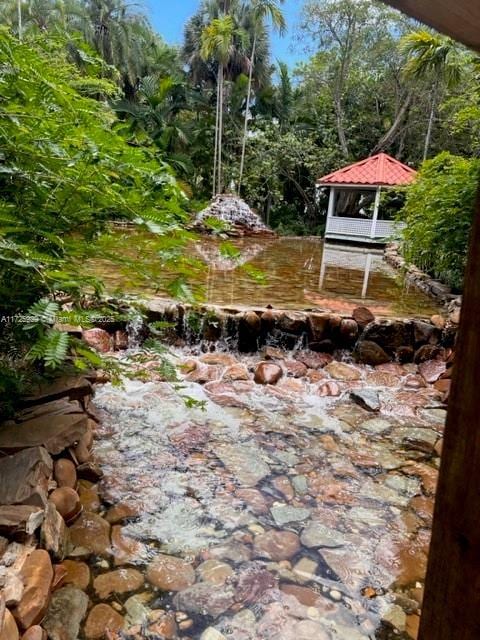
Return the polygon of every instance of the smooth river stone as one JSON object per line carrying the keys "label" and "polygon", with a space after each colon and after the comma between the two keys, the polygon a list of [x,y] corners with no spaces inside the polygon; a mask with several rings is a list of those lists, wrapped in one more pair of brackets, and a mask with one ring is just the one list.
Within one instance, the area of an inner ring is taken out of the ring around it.
{"label": "smooth river stone", "polygon": [[202,581],[218,585],[223,585],[226,581],[233,573],[232,567],[228,564],[215,559],[211,559],[204,562],[197,567],[197,571]]}
{"label": "smooth river stone", "polygon": [[325,370],[332,378],[343,381],[353,381],[361,379],[361,373],[357,368],[347,364],[340,362],[335,361],[328,364],[325,368]]}
{"label": "smooth river stone", "polygon": [[344,535],[332,528],[326,526],[317,522],[312,522],[302,531],[300,539],[302,544],[306,547],[313,548],[325,547],[330,548],[340,547],[346,544],[346,539]]}
{"label": "smooth river stone", "polygon": [[249,487],[253,487],[264,478],[270,474],[270,468],[262,459],[260,450],[254,443],[245,443],[243,444],[223,444],[217,445],[214,449],[216,456],[220,459],[227,469],[233,473],[242,485]]}
{"label": "smooth river stone", "polygon": [[271,530],[256,536],[254,540],[254,552],[257,557],[265,557],[270,559],[275,562],[289,559],[299,551],[300,547],[299,537],[296,533],[288,531],[283,531]]}
{"label": "smooth river stone", "polygon": [[279,505],[271,508],[270,512],[277,526],[281,526],[293,522],[303,521],[310,517],[311,510],[303,507],[295,507],[287,505]]}
{"label": "smooth river stone", "polygon": [[123,617],[111,607],[106,604],[98,604],[92,608],[88,616],[85,626],[84,632],[87,640],[104,640],[107,630],[114,632],[119,631],[122,629],[124,622]]}
{"label": "smooth river stone", "polygon": [[109,598],[113,594],[120,595],[134,591],[136,591],[142,587],[144,583],[143,575],[138,570],[131,568],[123,568],[103,574],[98,575],[94,580],[93,584],[95,591],[100,599],[104,600]]}
{"label": "smooth river stone", "polygon": [[12,612],[19,626],[25,630],[31,626],[39,623],[43,618],[48,607],[50,596],[50,589],[53,578],[53,569],[49,555],[46,550],[36,549],[25,561],[21,570],[21,576],[24,582],[25,587],[20,603]]}
{"label": "smooth river stone", "polygon": [[89,552],[96,555],[107,556],[111,554],[110,539],[110,525],[101,517],[94,513],[84,512],[74,524],[69,528],[71,541],[74,546],[85,548]]}
{"label": "smooth river stone", "polygon": [[154,586],[164,591],[181,591],[195,583],[195,572],[191,564],[178,557],[161,554],[148,566],[146,576],[148,581]]}
{"label": "smooth river stone", "polygon": [[42,624],[48,633],[49,640],[77,640],[81,623],[86,614],[89,601],[88,596],[81,590],[71,586],[67,586],[58,590],[53,593],[46,617]]}

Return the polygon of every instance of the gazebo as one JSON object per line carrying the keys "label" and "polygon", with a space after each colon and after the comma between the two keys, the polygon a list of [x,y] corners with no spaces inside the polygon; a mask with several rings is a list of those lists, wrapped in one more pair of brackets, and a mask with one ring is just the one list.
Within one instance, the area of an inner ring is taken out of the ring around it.
{"label": "gazebo", "polygon": [[330,189],[325,238],[367,243],[383,243],[391,236],[398,225],[392,218],[392,207],[382,207],[381,200],[382,191],[389,190],[396,186],[404,186],[413,182],[417,172],[385,153],[379,154],[345,167],[323,177],[317,180],[317,189],[328,187]]}

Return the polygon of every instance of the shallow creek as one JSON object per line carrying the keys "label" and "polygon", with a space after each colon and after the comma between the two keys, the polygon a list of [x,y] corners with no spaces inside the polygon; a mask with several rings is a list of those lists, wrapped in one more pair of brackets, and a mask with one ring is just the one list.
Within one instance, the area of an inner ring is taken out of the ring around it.
{"label": "shallow creek", "polygon": [[[142,360],[149,380],[127,380],[123,389],[107,384],[98,388],[95,403],[102,420],[93,452],[105,475],[101,485],[102,512],[112,525],[113,558],[93,562],[95,601],[110,602],[125,619],[123,638],[192,638],[204,640],[357,640],[416,637],[439,458],[434,452],[442,433],[445,412],[435,387],[424,380],[436,378],[426,366],[392,364],[370,367],[317,361],[319,354],[282,354],[283,377],[274,385],[256,384],[252,372],[262,357],[225,354],[201,354],[177,350],[174,361],[184,364],[181,384],[162,382],[154,355]],[[140,570],[141,579],[125,580],[119,588],[109,572],[130,567]],[[360,393],[355,402],[350,392]]]}

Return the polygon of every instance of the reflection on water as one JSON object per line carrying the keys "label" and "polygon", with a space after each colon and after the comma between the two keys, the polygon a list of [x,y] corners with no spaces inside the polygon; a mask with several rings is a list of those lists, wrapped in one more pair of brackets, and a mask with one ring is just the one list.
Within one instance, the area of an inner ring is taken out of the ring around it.
{"label": "reflection on water", "polygon": [[[243,238],[234,240],[232,250],[226,253],[219,241],[211,238],[203,238],[193,244],[191,254],[207,265],[191,278],[191,284],[202,288],[206,302],[214,304],[232,304],[297,309],[317,307],[347,313],[360,303],[366,305],[379,315],[387,316],[430,315],[439,310],[425,294],[413,289],[407,289],[401,277],[383,261],[380,249],[325,244],[320,238],[283,237],[279,238]],[[169,273],[160,273],[156,279],[156,290],[132,282],[130,273],[122,273],[120,264],[97,262],[95,269],[111,289],[120,287],[129,291],[148,292],[166,295],[165,288]],[[150,254],[137,240],[143,236],[135,235],[137,250],[144,262],[157,260],[155,253]],[[124,231],[119,237],[119,252],[132,251],[131,237],[126,243]],[[260,281],[252,277],[246,267],[263,272],[265,278]]]}

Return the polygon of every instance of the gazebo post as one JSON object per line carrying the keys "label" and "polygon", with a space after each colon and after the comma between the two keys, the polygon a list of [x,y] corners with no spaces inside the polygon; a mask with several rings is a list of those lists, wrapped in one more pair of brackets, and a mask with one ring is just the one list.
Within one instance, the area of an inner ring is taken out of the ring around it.
{"label": "gazebo post", "polygon": [[335,210],[335,187],[331,186],[330,189],[328,207],[327,213],[326,230],[328,230],[328,228],[329,220],[334,216]]}
{"label": "gazebo post", "polygon": [[381,192],[381,188],[379,185],[376,189],[376,193],[375,197],[374,206],[373,216],[370,235],[371,239],[375,238],[377,222],[379,213],[380,202]]}

